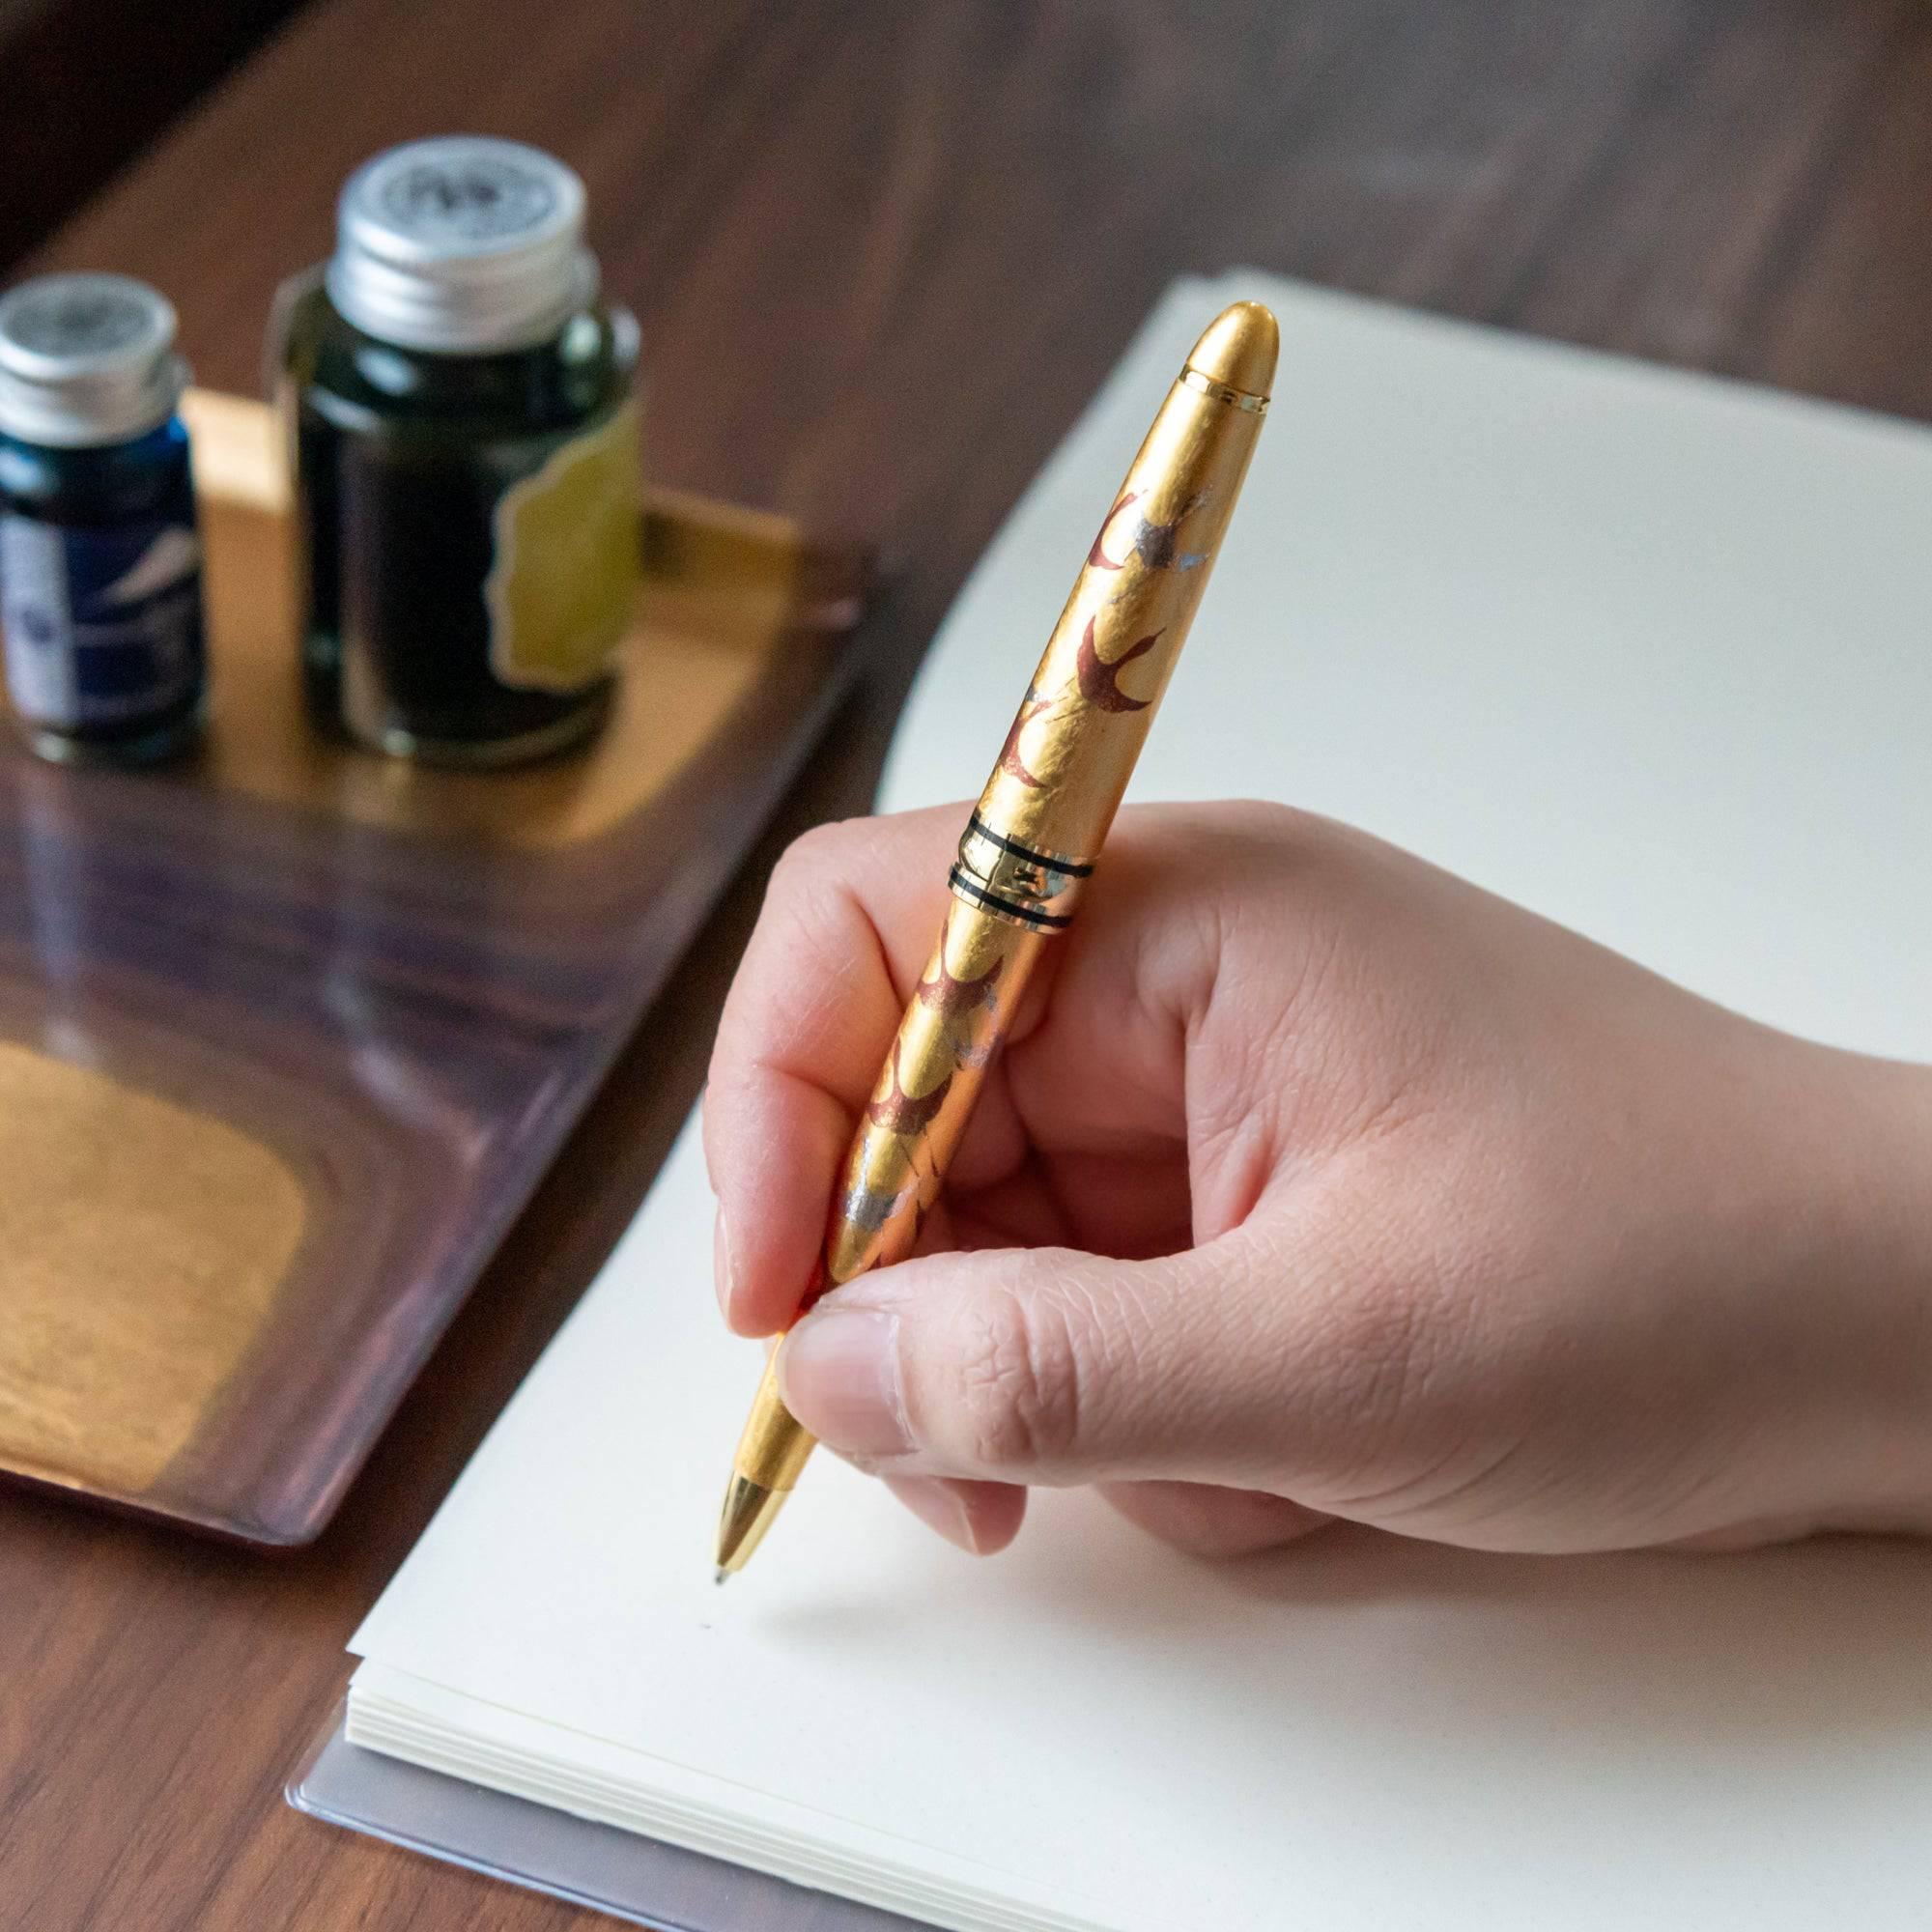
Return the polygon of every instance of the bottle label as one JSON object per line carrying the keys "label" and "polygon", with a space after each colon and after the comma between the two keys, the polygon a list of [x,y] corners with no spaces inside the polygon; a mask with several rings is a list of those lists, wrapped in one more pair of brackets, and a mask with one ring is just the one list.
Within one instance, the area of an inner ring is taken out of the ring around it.
{"label": "bottle label", "polygon": [[640,566],[640,472],[637,408],[629,401],[602,423],[559,444],[535,472],[508,487],[496,505],[493,520],[494,554],[483,591],[489,615],[491,666],[499,683],[561,694],[582,690],[604,676],[634,614]]}
{"label": "bottle label", "polygon": [[63,526],[9,514],[0,517],[0,616],[9,689],[17,714],[31,724],[62,730],[118,724],[164,710],[191,696],[202,677],[200,547],[194,527],[176,517],[140,519],[109,527]]}

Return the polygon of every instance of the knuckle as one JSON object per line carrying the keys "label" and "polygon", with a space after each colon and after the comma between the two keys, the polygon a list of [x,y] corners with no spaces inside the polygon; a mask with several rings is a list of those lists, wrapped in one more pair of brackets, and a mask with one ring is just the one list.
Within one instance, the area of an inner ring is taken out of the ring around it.
{"label": "knuckle", "polygon": [[854,837],[854,821],[833,821],[815,825],[794,838],[781,854],[772,870],[769,891],[773,897],[783,898],[795,893],[821,888],[828,874],[838,874]]}
{"label": "knuckle", "polygon": [[1020,1473],[1055,1463],[1071,1449],[1078,1426],[1078,1372],[1071,1329],[1065,1313],[1047,1296],[1025,1300],[1009,1290],[981,1296],[961,1316],[965,1324],[950,1449],[975,1468]]}
{"label": "knuckle", "polygon": [[1306,810],[1277,800],[1244,799],[1229,802],[1226,809],[1230,831],[1264,845],[1271,855],[1286,847],[1297,847],[1313,843],[1322,822]]}

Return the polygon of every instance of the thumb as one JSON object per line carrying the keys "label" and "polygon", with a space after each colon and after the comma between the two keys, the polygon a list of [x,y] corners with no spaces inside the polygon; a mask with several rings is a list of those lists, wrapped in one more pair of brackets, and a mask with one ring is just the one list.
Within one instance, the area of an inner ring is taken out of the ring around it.
{"label": "thumb", "polygon": [[1280,1261],[1277,1245],[1243,1229],[1189,1252],[1130,1264],[1063,1249],[983,1251],[921,1258],[865,1277],[828,1296],[789,1333],[778,1358],[781,1391],[797,1418],[831,1446],[888,1476],[922,1474],[1048,1485],[1165,1478],[1268,1488],[1290,1479],[1307,1430],[1296,1419],[1296,1401],[1333,1322],[1310,1319],[1327,1299],[1297,1283],[1304,1270]]}

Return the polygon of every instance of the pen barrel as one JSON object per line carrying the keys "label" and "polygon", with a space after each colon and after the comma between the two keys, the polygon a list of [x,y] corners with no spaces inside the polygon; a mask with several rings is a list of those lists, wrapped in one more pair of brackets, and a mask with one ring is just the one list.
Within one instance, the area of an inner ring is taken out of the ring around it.
{"label": "pen barrel", "polygon": [[[847,1152],[822,1250],[800,1313],[827,1291],[914,1253],[990,1068],[1048,942],[1065,927],[1120,803],[1197,609],[1264,422],[1279,340],[1274,319],[1256,303],[1228,308],[1200,339],[1161,408],[1096,535],[967,828],[950,880],[952,903]],[[737,1453],[720,1543],[720,1571],[741,1566],[807,1461],[814,1440],[784,1406],[770,1361]]]}
{"label": "pen barrel", "polygon": [[1168,394],[1094,541],[978,805],[976,823],[1046,866],[1090,867],[1106,836],[1200,603],[1265,417],[1265,397],[1245,395],[1189,364]]}
{"label": "pen barrel", "polygon": [[913,1251],[1002,1041],[1048,938],[1045,932],[994,916],[955,895],[856,1130],[832,1208],[819,1276],[808,1300],[870,1269],[893,1264]]}
{"label": "pen barrel", "polygon": [[[928,963],[906,1008],[885,1065],[857,1125],[834,1201],[819,1264],[801,1302],[801,1314],[832,1288],[911,1255],[1028,981],[1049,938],[1048,931],[995,916],[954,893]],[[769,1362],[734,1457],[734,1473],[770,1492],[792,1490],[815,1440],[783,1406],[773,1358]]]}
{"label": "pen barrel", "polygon": [[793,1489],[816,1440],[789,1412],[779,1390],[775,1350],[768,1362],[733,1458],[733,1473],[770,1492],[784,1492]]}
{"label": "pen barrel", "polygon": [[[1202,338],[1157,413],[1095,537],[962,839],[950,881],[953,898],[932,957],[911,1000],[850,1149],[808,1306],[829,1288],[905,1258],[915,1248],[990,1066],[1048,938],[1065,928],[1123,793],[1205,588],[1264,420],[1276,334],[1273,319],[1253,305],[1236,305]],[[1229,371],[1254,371],[1258,391],[1250,394],[1222,378]]]}

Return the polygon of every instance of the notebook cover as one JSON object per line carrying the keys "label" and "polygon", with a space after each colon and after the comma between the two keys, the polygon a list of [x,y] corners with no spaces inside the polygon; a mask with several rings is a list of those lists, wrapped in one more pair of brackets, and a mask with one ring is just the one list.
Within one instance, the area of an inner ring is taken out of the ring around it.
{"label": "notebook cover", "polygon": [[793,1932],[911,1932],[915,1921],[804,1888],[359,1748],[345,1741],[338,1708],[286,1788],[289,1804],[317,1819],[661,1932],[744,1932],[762,1925]]}

